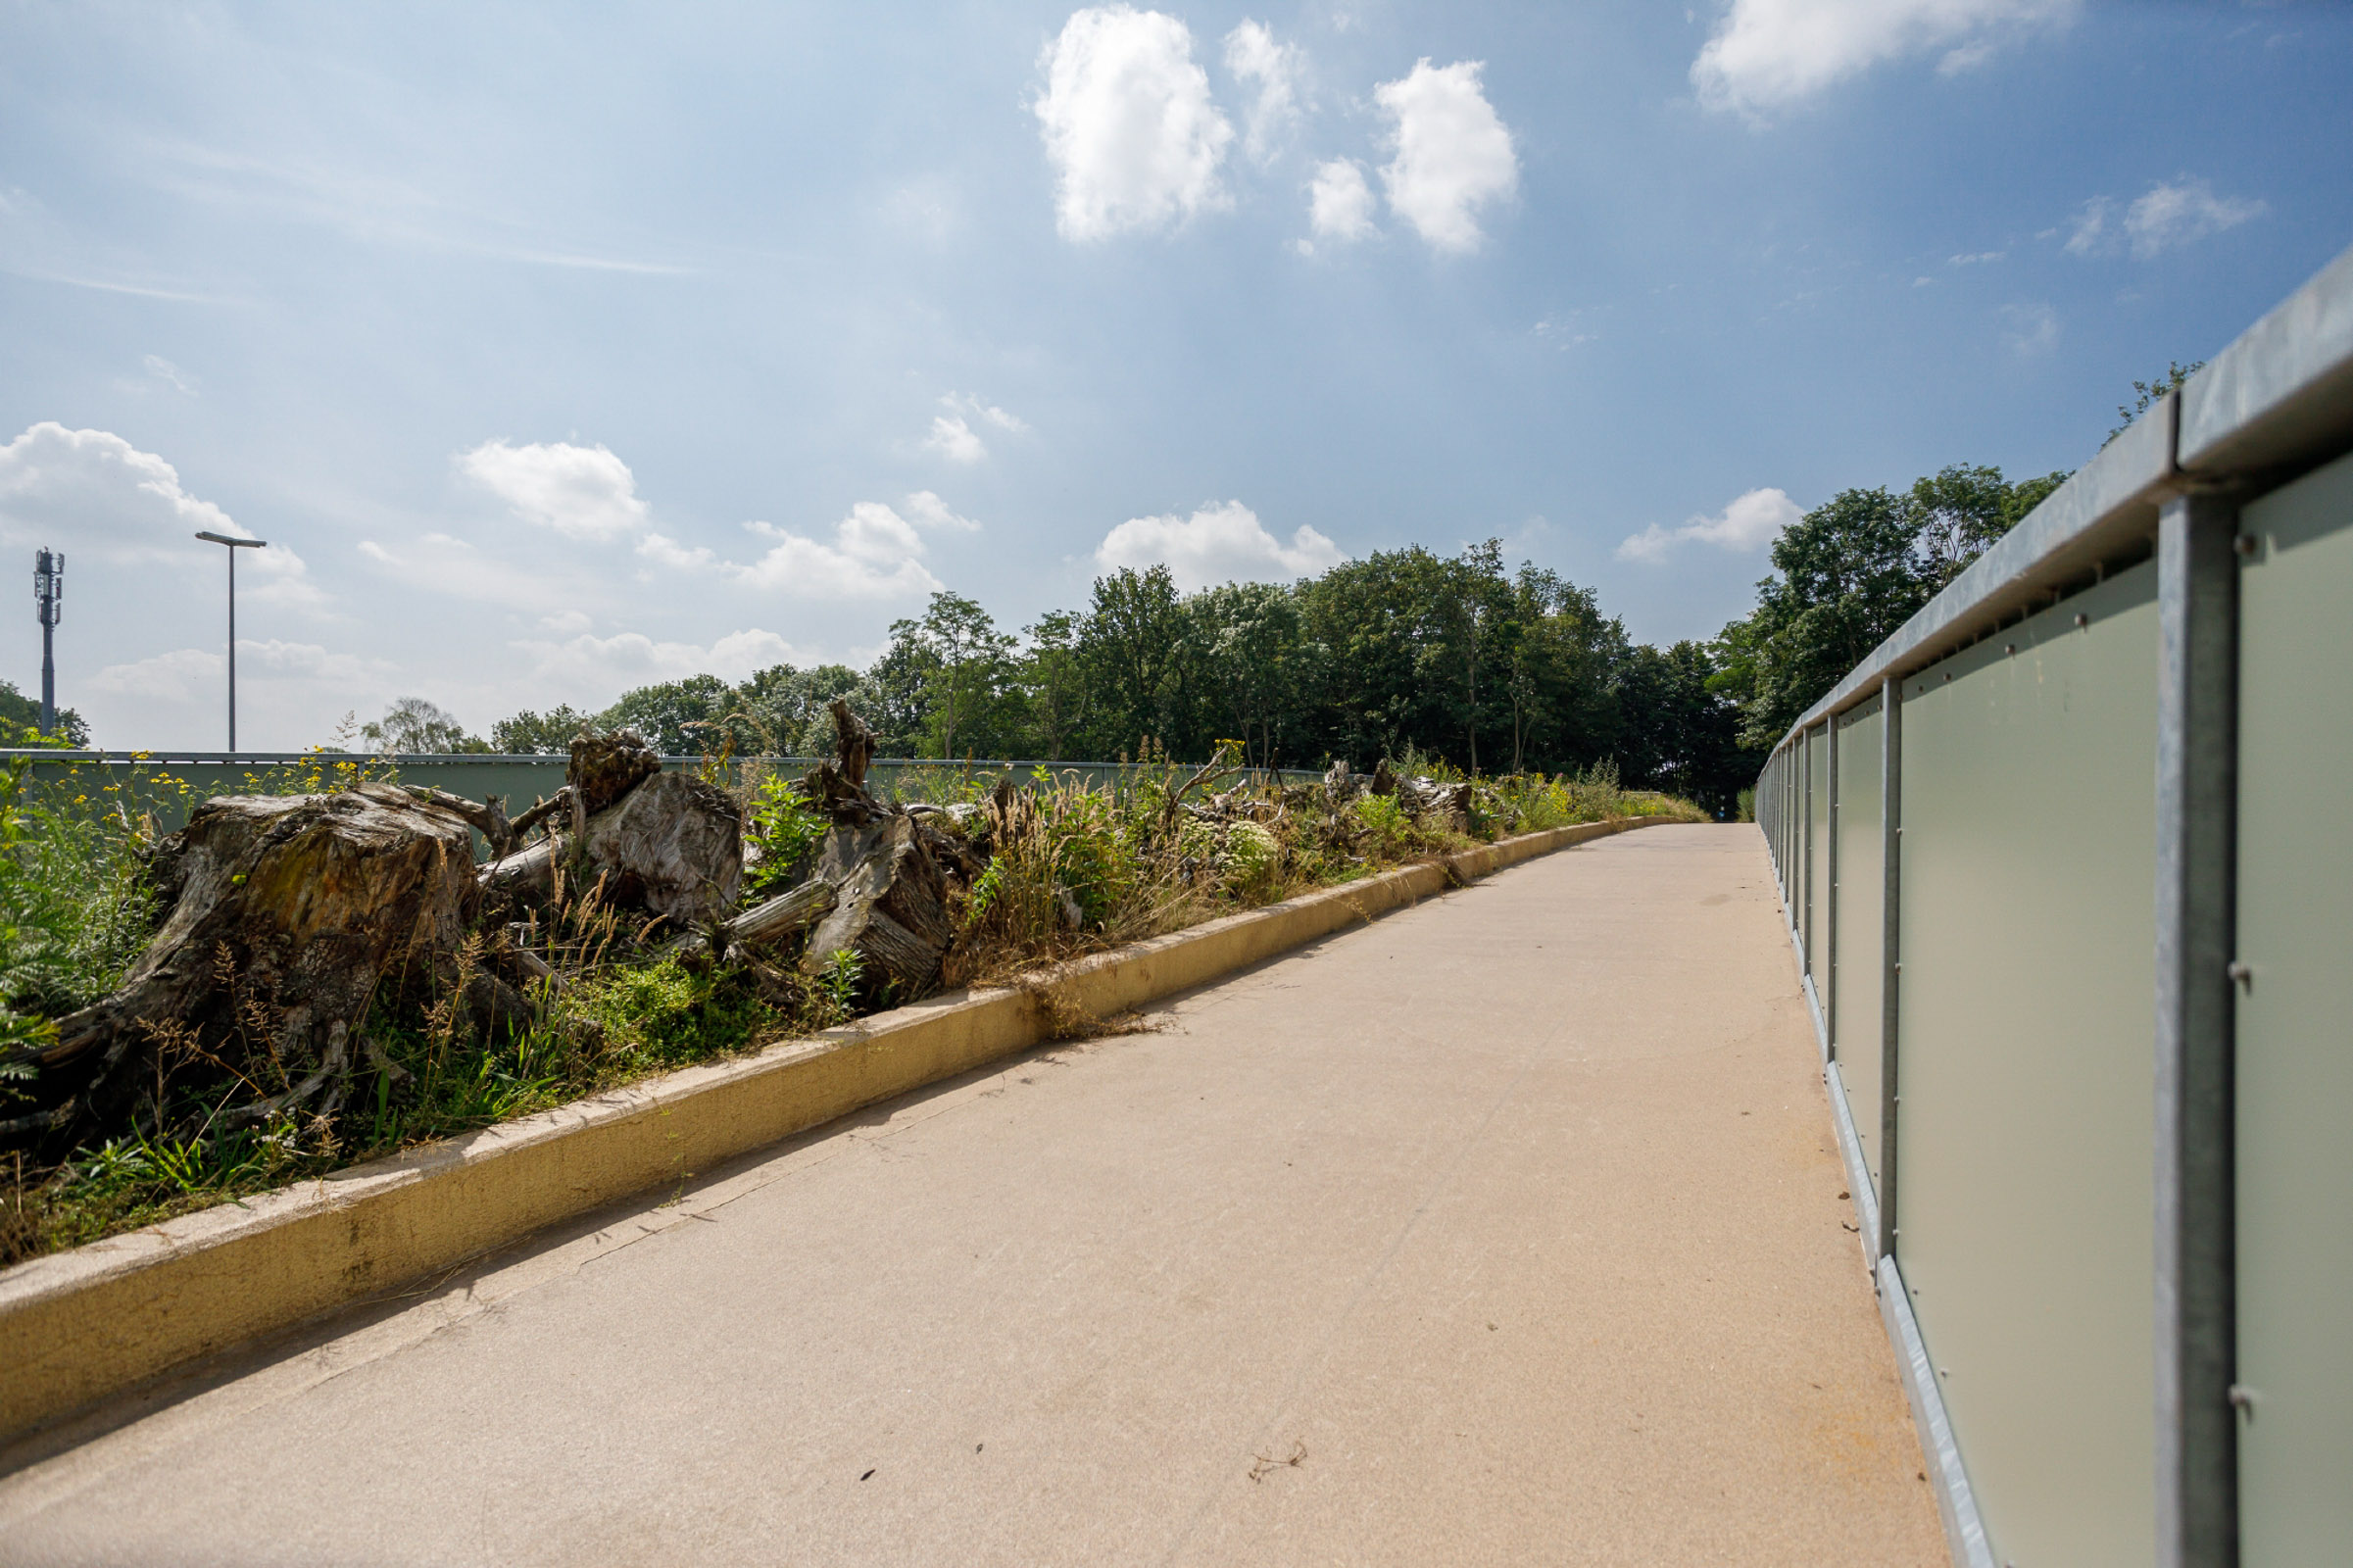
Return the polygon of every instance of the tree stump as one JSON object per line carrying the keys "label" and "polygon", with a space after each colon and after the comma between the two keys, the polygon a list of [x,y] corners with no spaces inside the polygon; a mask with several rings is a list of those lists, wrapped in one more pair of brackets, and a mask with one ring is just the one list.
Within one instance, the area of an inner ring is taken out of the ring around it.
{"label": "tree stump", "polygon": [[805,974],[821,973],[837,952],[849,949],[860,957],[870,982],[897,982],[904,1000],[915,1000],[938,985],[942,960],[955,932],[947,907],[947,883],[939,864],[919,839],[914,818],[896,814],[868,827],[837,826],[827,835],[815,876],[836,888],[835,906],[809,937],[800,965]]}
{"label": "tree stump", "polygon": [[457,813],[390,785],[365,783],[327,796],[212,799],[159,849],[153,872],[168,910],[161,926],[116,994],[60,1021],[56,1043],[37,1053],[39,1112],[9,1124],[16,1133],[49,1134],[61,1148],[136,1122],[153,1127],[169,1121],[173,1081],[196,1074],[243,1081],[232,1107],[209,1119],[216,1132],[256,1124],[278,1112],[330,1109],[346,1091],[356,1036],[381,978],[396,968],[437,973],[462,942],[474,890],[469,824]]}
{"label": "tree stump", "polygon": [[593,815],[620,800],[643,781],[662,772],[661,759],[635,730],[625,728],[606,734],[586,734],[572,740],[565,780],[583,813]]}
{"label": "tree stump", "polygon": [[583,893],[602,882],[601,898],[621,907],[644,908],[687,928],[714,919],[732,906],[739,893],[742,874],[742,820],[732,797],[684,773],[659,772],[642,778],[615,802],[587,818],[583,831],[555,832],[526,849],[484,867],[479,877],[485,891],[536,903],[554,897],[556,867],[564,865],[566,878]]}

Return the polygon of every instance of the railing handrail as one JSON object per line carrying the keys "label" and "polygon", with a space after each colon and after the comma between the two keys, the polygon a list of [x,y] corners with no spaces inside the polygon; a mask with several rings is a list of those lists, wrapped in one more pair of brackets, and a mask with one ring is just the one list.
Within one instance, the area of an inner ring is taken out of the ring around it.
{"label": "railing handrail", "polygon": [[1867,701],[1884,678],[1902,676],[1948,656],[2107,563],[2140,552],[2154,537],[2158,505],[2166,496],[2192,484],[2221,484],[2255,473],[2279,481],[2353,449],[2353,249],[2348,249],[2220,353],[2182,387],[2136,419],[1810,707],[1773,747],[1776,754],[1824,720]]}
{"label": "railing handrail", "polygon": [[[348,762],[401,766],[563,765],[567,759],[564,753],[511,754],[388,754],[316,751],[296,752],[212,752],[167,748],[144,751],[105,749],[0,748],[0,761],[73,762],[108,766],[162,766],[182,765],[266,767]],[[1120,761],[875,757],[870,765],[896,769],[922,767],[977,771],[1015,770],[1136,770],[1163,764]],[[758,761],[775,765],[813,766],[824,760],[813,756],[744,755],[729,760],[738,762]],[[1305,780],[1323,777],[1318,770],[1237,764],[1236,771]],[[700,765],[704,755],[662,755],[664,766]],[[1172,767],[1198,767],[1199,762],[1168,763]]]}

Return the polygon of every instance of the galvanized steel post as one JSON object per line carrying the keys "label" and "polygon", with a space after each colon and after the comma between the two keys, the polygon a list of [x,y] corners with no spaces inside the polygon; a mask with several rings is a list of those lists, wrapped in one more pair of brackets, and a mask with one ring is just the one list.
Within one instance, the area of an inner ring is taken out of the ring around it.
{"label": "galvanized steel post", "polygon": [[2233,498],[2194,490],[2164,502],[2159,524],[2159,711],[2156,783],[2155,1256],[2157,1560],[2165,1568],[2224,1568],[2237,1562],[2237,1414],[2230,1399],[2235,1374],[2233,1077],[2233,987],[2237,744],[2238,511]]}

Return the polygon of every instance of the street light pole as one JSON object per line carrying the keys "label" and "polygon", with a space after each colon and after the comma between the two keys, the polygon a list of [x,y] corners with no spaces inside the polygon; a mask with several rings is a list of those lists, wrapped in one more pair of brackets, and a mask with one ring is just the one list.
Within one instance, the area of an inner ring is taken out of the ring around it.
{"label": "street light pole", "polygon": [[210,531],[200,531],[194,535],[199,539],[228,547],[227,738],[228,751],[236,751],[234,575],[235,551],[240,548],[265,548],[268,542],[257,539],[232,537]]}
{"label": "street light pole", "polygon": [[65,561],[63,554],[43,548],[36,552],[35,588],[38,619],[43,631],[42,686],[39,728],[45,737],[55,730],[55,689],[53,651],[53,633],[62,616],[62,601]]}

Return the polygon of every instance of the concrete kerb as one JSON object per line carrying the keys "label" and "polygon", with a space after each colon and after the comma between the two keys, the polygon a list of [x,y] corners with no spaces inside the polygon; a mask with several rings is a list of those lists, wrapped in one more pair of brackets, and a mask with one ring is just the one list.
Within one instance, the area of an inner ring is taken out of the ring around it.
{"label": "concrete kerb", "polygon": [[[728,1159],[1033,1046],[1048,1037],[1038,996],[1024,988],[950,994],[729,1061],[689,1068],[602,1096],[0,1271],[0,1441],[21,1435],[198,1359],[435,1274],[619,1198],[687,1181]],[[1191,988],[1523,859],[1662,819],[1626,819],[1531,833],[1087,958],[1041,977],[1084,1011],[1106,1016]]]}

